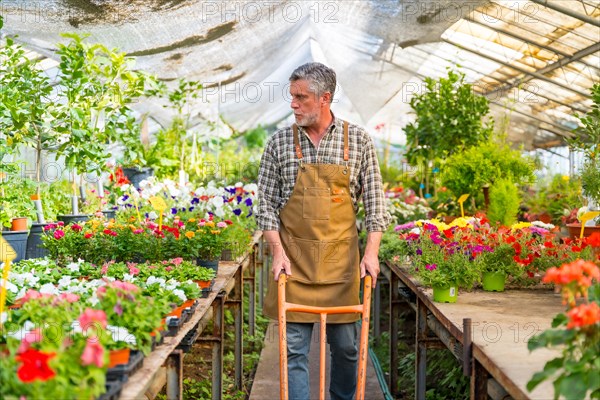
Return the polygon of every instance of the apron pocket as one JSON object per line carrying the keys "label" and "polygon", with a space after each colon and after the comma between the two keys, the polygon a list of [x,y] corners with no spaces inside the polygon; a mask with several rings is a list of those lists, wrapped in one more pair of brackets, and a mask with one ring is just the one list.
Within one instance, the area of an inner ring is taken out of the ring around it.
{"label": "apron pocket", "polygon": [[317,282],[323,284],[347,282],[352,280],[354,276],[358,271],[358,243],[355,237],[341,240],[321,242],[320,247],[320,261],[317,273]]}
{"label": "apron pocket", "polygon": [[331,205],[330,190],[327,188],[305,187],[303,197],[303,219],[324,220],[328,220],[330,216],[330,207]]}

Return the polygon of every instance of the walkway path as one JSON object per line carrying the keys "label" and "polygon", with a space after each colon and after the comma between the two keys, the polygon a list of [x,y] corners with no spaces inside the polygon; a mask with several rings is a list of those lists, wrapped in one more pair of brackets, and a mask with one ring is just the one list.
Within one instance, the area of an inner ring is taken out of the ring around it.
{"label": "walkway path", "polygon": [[[254,380],[249,400],[279,400],[279,357],[278,326],[272,321],[265,335],[265,345],[262,351],[257,371]],[[311,399],[318,399],[319,379],[319,358],[318,325],[315,325],[313,332],[313,341],[311,347],[311,352],[309,357],[311,382]],[[367,372],[365,398],[371,400],[384,400],[384,398],[372,364],[369,357]],[[329,375],[329,367],[327,370],[327,378]],[[327,399],[330,399],[327,392]]]}

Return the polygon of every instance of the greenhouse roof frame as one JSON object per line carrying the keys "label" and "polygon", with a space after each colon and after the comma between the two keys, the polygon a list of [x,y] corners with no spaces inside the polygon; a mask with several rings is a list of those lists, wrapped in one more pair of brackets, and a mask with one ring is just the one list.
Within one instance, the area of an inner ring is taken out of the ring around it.
{"label": "greenhouse roof frame", "polygon": [[[476,92],[488,98],[494,117],[508,115],[510,120],[506,127],[509,140],[528,149],[553,147],[564,144],[579,122],[575,115],[585,113],[591,106],[590,87],[600,81],[600,2],[589,0],[413,0],[279,1],[49,0],[34,3],[19,0],[4,3],[1,10],[4,20],[3,36],[14,36],[30,50],[32,57],[50,57],[41,61],[49,76],[56,77],[55,44],[63,40],[61,32],[90,32],[89,42],[99,42],[136,56],[138,68],[154,73],[168,84],[182,77],[202,81],[207,89],[200,102],[190,105],[194,131],[206,131],[206,120],[217,120],[221,114],[235,130],[243,131],[260,124],[290,123],[292,117],[284,87],[293,68],[304,62],[321,61],[337,70],[339,88],[333,108],[340,116],[363,125],[382,140],[403,144],[405,139],[401,128],[412,120],[409,98],[422,90],[424,76],[436,78],[445,75],[447,67],[461,67]],[[167,125],[171,116],[159,101],[146,101],[135,106],[140,115],[149,113],[155,122],[152,129]],[[229,124],[219,128],[219,134],[227,135]],[[256,101],[251,95],[261,90]]]}

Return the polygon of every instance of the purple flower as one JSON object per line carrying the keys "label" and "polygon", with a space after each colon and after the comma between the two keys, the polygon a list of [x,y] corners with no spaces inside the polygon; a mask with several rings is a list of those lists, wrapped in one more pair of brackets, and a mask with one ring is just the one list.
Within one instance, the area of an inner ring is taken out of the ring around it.
{"label": "purple flower", "polygon": [[416,250],[416,254],[418,255],[422,255],[422,250],[423,249],[419,248]]}
{"label": "purple flower", "polygon": [[191,204],[194,205],[199,204],[199,200],[200,202],[199,198],[196,197],[191,200]]}
{"label": "purple flower", "polygon": [[236,201],[238,205],[242,200],[243,199],[241,195],[237,195],[239,196],[236,196]]}
{"label": "purple flower", "polygon": [[176,214],[178,212],[177,208],[173,207],[172,209],[171,207],[171,214]]}
{"label": "purple flower", "polygon": [[225,188],[225,191],[231,194],[235,194],[236,192],[236,188],[233,186]]}
{"label": "purple flower", "polygon": [[124,201],[128,200],[129,199],[129,195],[125,195],[123,196],[122,196],[121,200]]}
{"label": "purple flower", "polygon": [[397,225],[394,229],[396,232],[403,230],[407,230],[412,229],[416,226],[414,222],[409,222],[401,225]]}
{"label": "purple flower", "polygon": [[190,212],[194,210],[195,207],[191,206],[193,207],[189,207],[189,209],[188,209]]}
{"label": "purple flower", "polygon": [[427,264],[425,267],[426,269],[430,271],[434,271],[437,267],[437,265],[435,264]]}
{"label": "purple flower", "polygon": [[249,207],[252,206],[253,203],[251,198],[247,198],[245,201],[245,205]]}
{"label": "purple flower", "polygon": [[241,215],[242,210],[240,209],[235,209],[234,208],[233,213],[237,216]]}
{"label": "purple flower", "polygon": [[123,314],[123,310],[122,306],[120,302],[117,302],[114,307],[113,310],[117,315],[121,316]]}
{"label": "purple flower", "polygon": [[248,214],[247,213],[246,218],[248,218],[252,216],[253,215],[253,211],[251,209]]}
{"label": "purple flower", "polygon": [[432,242],[437,245],[440,245],[443,241],[443,239],[438,235],[440,234],[432,234],[431,237]]}

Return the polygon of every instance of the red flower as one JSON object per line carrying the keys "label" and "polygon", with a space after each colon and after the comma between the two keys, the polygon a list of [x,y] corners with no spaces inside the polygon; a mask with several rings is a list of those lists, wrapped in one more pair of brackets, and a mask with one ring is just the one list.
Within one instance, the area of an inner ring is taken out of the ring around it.
{"label": "red flower", "polygon": [[107,228],[108,229],[104,229],[103,232],[104,234],[112,236],[118,236],[117,232],[111,230]]}
{"label": "red flower", "polygon": [[572,309],[568,313],[569,321],[566,329],[579,328],[594,325],[600,322],[600,308],[597,303],[593,302],[589,304],[582,304]]}
{"label": "red flower", "polygon": [[111,173],[109,178],[111,182],[115,182],[117,186],[121,186],[125,184],[129,184],[130,183],[129,179],[125,176],[121,167],[117,167],[115,170],[114,174]]}
{"label": "red flower", "polygon": [[59,240],[65,236],[65,234],[63,230],[57,229],[58,230],[54,231],[54,238],[57,240]]}
{"label": "red flower", "polygon": [[585,239],[586,244],[593,247],[600,247],[600,232],[594,232],[594,233]]}
{"label": "red flower", "polygon": [[32,349],[29,349],[23,353],[16,356],[16,360],[23,363],[18,369],[17,372],[18,378],[25,383],[30,383],[37,380],[44,381],[51,379],[56,375],[55,371],[50,368],[48,361],[55,356],[55,353],[44,353],[40,351]]}
{"label": "red flower", "polygon": [[82,226],[77,224],[73,224],[72,226],[71,224],[71,229],[76,232],[80,232],[83,228]]}
{"label": "red flower", "polygon": [[93,237],[93,234],[88,232],[89,233],[84,234],[84,238],[87,239],[91,239],[89,238]]}

